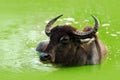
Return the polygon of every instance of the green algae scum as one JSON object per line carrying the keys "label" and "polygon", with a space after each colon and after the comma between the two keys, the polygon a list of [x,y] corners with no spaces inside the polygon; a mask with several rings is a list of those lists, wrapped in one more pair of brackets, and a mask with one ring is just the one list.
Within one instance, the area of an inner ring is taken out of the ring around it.
{"label": "green algae scum", "polygon": [[[54,80],[119,80],[120,78],[119,74],[120,72],[120,41],[119,43],[120,37],[120,20],[119,16],[120,12],[119,9],[120,1],[112,0],[59,0],[0,0],[0,80]],[[63,13],[65,15],[54,24],[69,24],[73,26],[74,26],[80,30],[85,26],[88,25],[93,25],[94,23],[90,15],[94,15],[95,16],[99,19],[100,23],[100,27],[98,33],[99,38],[108,46],[108,54],[106,58],[104,59],[100,65],[87,66],[67,67],[57,67],[53,66],[50,64],[44,64],[39,61],[39,58],[37,53],[35,49],[38,43],[43,40],[48,40],[48,38],[45,34],[44,31],[46,23],[52,18]]]}

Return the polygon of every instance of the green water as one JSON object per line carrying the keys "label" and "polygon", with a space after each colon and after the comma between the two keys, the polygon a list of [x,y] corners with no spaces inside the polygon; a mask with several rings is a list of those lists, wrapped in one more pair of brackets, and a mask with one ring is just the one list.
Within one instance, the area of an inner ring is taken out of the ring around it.
{"label": "green water", "polygon": [[[119,9],[120,1],[116,0],[0,0],[0,80],[54,80],[119,80],[120,78],[119,73],[120,75],[120,41],[119,43],[120,37],[120,24],[119,19],[120,19],[119,15],[120,13]],[[47,21],[54,17],[55,17],[60,14],[64,14],[64,16],[56,23],[59,24],[64,24],[62,23],[70,24],[77,27],[77,28],[81,29],[86,25],[93,25],[93,20],[90,15],[92,14],[94,15],[99,19],[100,23],[99,34],[98,32],[99,37],[108,47],[108,51],[109,51],[108,55],[101,65],[89,66],[73,67],[65,68],[55,67],[49,64],[42,64],[39,60],[35,50],[36,46],[40,41],[48,39],[46,35],[44,33],[44,27]],[[65,20],[69,18],[73,18],[72,19],[71,21]]]}

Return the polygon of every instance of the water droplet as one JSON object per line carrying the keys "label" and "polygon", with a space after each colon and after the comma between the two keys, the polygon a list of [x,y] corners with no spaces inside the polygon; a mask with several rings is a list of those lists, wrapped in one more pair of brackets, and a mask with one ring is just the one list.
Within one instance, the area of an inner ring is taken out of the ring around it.
{"label": "water droplet", "polygon": [[85,18],[84,22],[87,23],[90,21],[86,19]]}
{"label": "water droplet", "polygon": [[115,32],[118,34],[120,34],[120,31],[117,31],[119,32]]}
{"label": "water droplet", "polygon": [[104,27],[109,27],[111,25],[107,23],[106,23],[101,25]]}
{"label": "water droplet", "polygon": [[106,34],[109,34],[109,32],[106,32]]}
{"label": "water droplet", "polygon": [[116,34],[111,34],[111,36],[116,37],[118,35]]}
{"label": "water droplet", "polygon": [[74,24],[78,24],[78,22],[74,22]]}
{"label": "water droplet", "polygon": [[73,23],[67,22],[64,24],[69,25]]}
{"label": "water droplet", "polygon": [[57,20],[62,22],[63,20],[64,19],[59,19]]}
{"label": "water droplet", "polygon": [[63,20],[69,21],[73,21],[74,23],[75,19],[73,18],[63,18]]}
{"label": "water droplet", "polygon": [[50,20],[46,20],[45,23],[48,23],[49,21]]}

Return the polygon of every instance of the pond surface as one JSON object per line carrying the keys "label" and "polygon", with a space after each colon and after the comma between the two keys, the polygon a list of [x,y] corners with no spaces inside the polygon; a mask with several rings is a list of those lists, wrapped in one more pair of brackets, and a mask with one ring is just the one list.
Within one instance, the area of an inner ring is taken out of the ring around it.
{"label": "pond surface", "polygon": [[[54,80],[93,80],[91,79],[100,80],[119,80],[120,78],[119,73],[120,75],[120,41],[119,43],[120,37],[120,25],[119,18],[120,20],[119,13],[120,15],[119,9],[120,1],[110,0],[89,0],[91,1],[85,0],[43,0],[8,0],[0,0],[0,80]],[[109,51],[107,56],[100,65],[89,66],[69,67],[70,68],[58,67],[53,66],[50,64],[44,64],[40,62],[39,61],[38,56],[36,53],[35,49],[38,43],[43,40],[48,40],[48,39],[44,32],[44,27],[48,21],[49,20],[54,17],[61,14],[65,14],[64,15],[61,19],[60,18],[56,24],[70,24],[80,29],[87,25],[93,25],[93,20],[90,15],[94,15],[99,19],[100,23],[99,34],[98,32],[99,37],[108,47],[108,51]]]}

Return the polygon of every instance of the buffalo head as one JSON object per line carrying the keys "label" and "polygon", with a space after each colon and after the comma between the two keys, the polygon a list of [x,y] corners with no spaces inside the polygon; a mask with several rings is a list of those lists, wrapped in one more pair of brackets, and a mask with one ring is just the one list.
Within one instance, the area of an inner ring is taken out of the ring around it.
{"label": "buffalo head", "polygon": [[40,43],[36,49],[37,51],[41,52],[40,57],[40,61],[50,62],[51,63],[55,64],[59,64],[67,66],[77,65],[94,64],[99,64],[101,60],[101,53],[104,53],[102,52],[101,51],[101,47],[103,47],[102,43],[99,41],[96,35],[96,33],[98,29],[99,25],[98,21],[96,17],[92,16],[95,22],[95,24],[92,29],[92,27],[85,27],[83,31],[80,31],[70,25],[57,25],[56,27],[52,27],[52,26],[56,21],[56,20],[62,16],[63,15],[61,15],[49,21],[47,25],[46,26],[45,31],[46,35],[51,39],[49,41],[45,41],[41,42]]}

